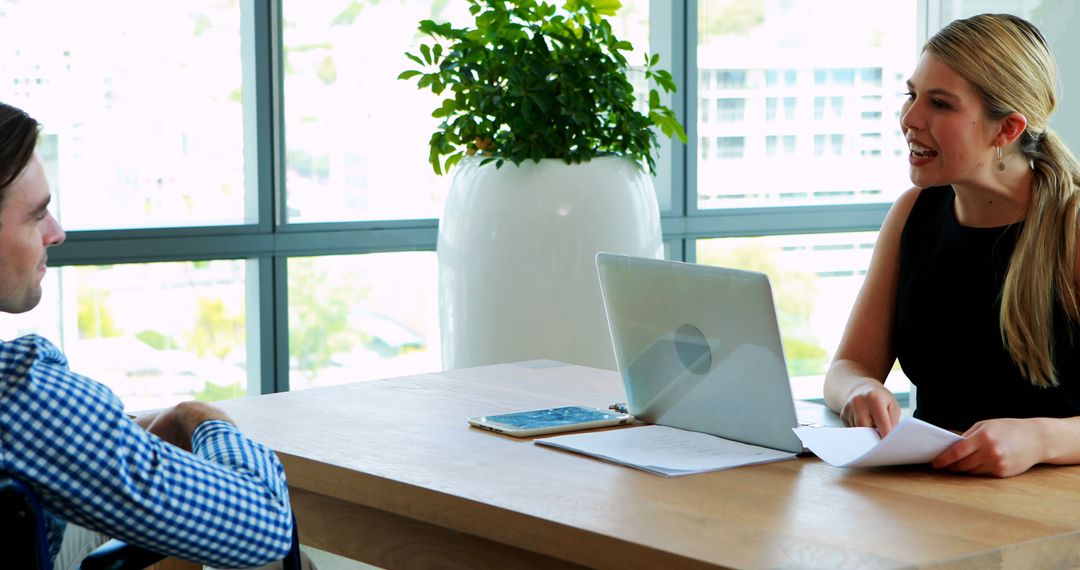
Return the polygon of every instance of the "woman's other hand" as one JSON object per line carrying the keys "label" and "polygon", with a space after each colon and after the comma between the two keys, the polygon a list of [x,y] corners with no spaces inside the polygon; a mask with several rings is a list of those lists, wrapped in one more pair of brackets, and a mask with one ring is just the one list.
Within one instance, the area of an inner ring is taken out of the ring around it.
{"label": "woman's other hand", "polygon": [[992,419],[978,422],[962,435],[966,438],[954,444],[933,460],[933,467],[971,474],[998,477],[1010,477],[1023,473],[1042,460],[1044,446],[1040,419]]}
{"label": "woman's other hand", "polygon": [[900,406],[894,395],[882,384],[872,379],[866,379],[851,390],[840,412],[841,417],[846,425],[850,427],[874,427],[883,438],[898,424],[901,415]]}

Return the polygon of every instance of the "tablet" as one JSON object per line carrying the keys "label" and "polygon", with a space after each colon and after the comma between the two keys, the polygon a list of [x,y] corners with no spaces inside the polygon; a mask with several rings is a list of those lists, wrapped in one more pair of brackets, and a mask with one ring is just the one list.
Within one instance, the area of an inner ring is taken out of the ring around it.
{"label": "tablet", "polygon": [[473,426],[517,437],[521,437],[596,428],[630,423],[634,419],[632,415],[594,408],[579,406],[567,406],[495,415],[481,416],[468,418],[468,423]]}

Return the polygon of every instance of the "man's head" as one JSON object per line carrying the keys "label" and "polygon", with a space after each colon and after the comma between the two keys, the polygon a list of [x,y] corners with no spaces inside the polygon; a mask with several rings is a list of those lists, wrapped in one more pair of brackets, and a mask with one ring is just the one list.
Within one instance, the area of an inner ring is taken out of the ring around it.
{"label": "man's head", "polygon": [[11,313],[25,312],[37,305],[41,296],[41,281],[45,273],[46,249],[63,241],[66,235],[47,209],[50,199],[50,190],[40,161],[34,153],[38,134],[38,123],[24,112],[0,102],[0,311]]}

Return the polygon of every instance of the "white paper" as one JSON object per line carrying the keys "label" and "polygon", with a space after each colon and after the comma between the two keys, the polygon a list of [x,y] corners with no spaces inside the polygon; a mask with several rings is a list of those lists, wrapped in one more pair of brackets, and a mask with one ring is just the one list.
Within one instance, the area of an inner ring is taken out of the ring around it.
{"label": "white paper", "polygon": [[914,418],[905,418],[885,438],[881,438],[875,429],[867,427],[844,428],[834,427],[799,427],[793,429],[805,446],[829,464],[841,467],[866,467],[928,463],[954,443],[963,439],[961,436]]}
{"label": "white paper", "polygon": [[740,443],[707,434],[658,425],[649,425],[612,430],[560,436],[535,440],[536,444],[549,446],[583,454],[654,473],[670,477],[783,460],[795,458],[795,454],[763,447]]}

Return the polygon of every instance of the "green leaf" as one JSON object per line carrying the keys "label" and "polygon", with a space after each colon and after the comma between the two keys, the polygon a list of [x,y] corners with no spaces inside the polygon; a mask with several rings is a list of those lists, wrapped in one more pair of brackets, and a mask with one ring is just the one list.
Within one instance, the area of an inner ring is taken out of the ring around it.
{"label": "green leaf", "polygon": [[684,129],[675,117],[673,112],[669,111],[670,115],[667,119],[671,128],[675,135],[682,143],[686,144],[688,139]]}
{"label": "green leaf", "polygon": [[582,0],[592,5],[596,12],[604,16],[614,16],[621,7],[621,0]]}
{"label": "green leaf", "polygon": [[405,54],[409,59],[413,61],[419,65],[425,65],[424,61],[420,59],[420,58],[413,54],[406,52]]}
{"label": "green leaf", "polygon": [[424,74],[420,71],[414,70],[408,70],[399,74],[397,78],[399,80],[405,80],[409,79],[418,75]]}
{"label": "green leaf", "polygon": [[660,55],[654,53],[649,60],[648,66],[650,67],[655,66],[659,63],[660,59]]}
{"label": "green leaf", "polygon": [[429,65],[433,63],[432,56],[431,47],[425,43],[420,46],[420,50],[425,62]]}
{"label": "green leaf", "polygon": [[437,23],[430,19],[426,19],[419,22],[418,30],[422,33],[426,35],[435,35],[437,32],[439,27]]}
{"label": "green leaf", "polygon": [[458,164],[463,157],[464,157],[464,153],[458,151],[457,153],[450,155],[446,160],[444,164],[444,170],[448,172],[451,168]]}
{"label": "green leaf", "polygon": [[441,105],[433,111],[432,116],[436,118],[439,118],[451,115],[458,109],[457,103],[452,99],[448,99],[443,101]]}

